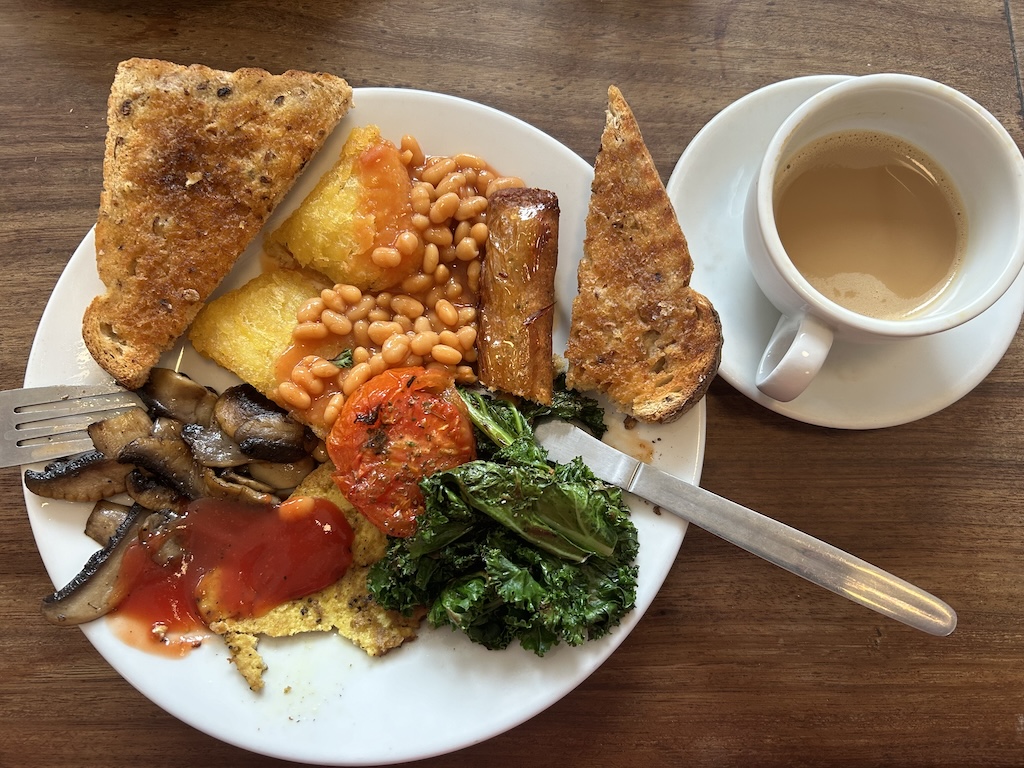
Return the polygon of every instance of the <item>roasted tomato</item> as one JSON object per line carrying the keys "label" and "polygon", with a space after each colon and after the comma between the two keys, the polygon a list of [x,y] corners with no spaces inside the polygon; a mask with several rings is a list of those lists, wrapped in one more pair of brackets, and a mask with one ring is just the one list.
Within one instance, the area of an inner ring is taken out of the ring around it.
{"label": "roasted tomato", "polygon": [[425,504],[417,483],[422,477],[463,464],[475,458],[475,442],[471,423],[449,373],[417,367],[388,370],[369,380],[347,399],[327,439],[328,452],[337,470],[333,478],[346,499],[382,531],[391,536],[408,537],[416,531],[415,519]]}

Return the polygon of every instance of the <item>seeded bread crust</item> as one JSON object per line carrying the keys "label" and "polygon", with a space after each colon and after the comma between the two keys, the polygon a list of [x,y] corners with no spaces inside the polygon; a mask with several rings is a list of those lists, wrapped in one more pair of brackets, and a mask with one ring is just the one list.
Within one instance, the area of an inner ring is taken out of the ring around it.
{"label": "seeded bread crust", "polygon": [[82,333],[86,346],[96,361],[122,385],[134,389],[143,384],[162,353],[174,344],[259,230],[351,105],[352,90],[344,79],[328,74],[290,71],[278,76],[254,67],[226,73],[200,65],[183,66],[164,61],[135,58],[119,64],[108,100],[108,128],[103,169],[104,183],[95,235],[98,274],[107,291],[94,299],[85,312]]}
{"label": "seeded bread crust", "polygon": [[680,417],[704,396],[720,365],[722,336],[720,317],[709,300],[689,287],[693,264],[685,238],[634,116],[618,88],[609,87],[607,118],[596,163],[582,258],[578,270],[578,295],[574,301],[567,354],[567,383],[572,389],[603,392],[627,414],[646,422],[672,422]]}

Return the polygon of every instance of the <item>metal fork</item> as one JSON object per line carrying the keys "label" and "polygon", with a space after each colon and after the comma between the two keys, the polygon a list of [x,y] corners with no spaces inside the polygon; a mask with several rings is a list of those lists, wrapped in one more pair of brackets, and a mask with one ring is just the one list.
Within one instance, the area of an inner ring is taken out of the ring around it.
{"label": "metal fork", "polygon": [[143,402],[137,395],[112,383],[97,385],[61,385],[0,391],[0,429],[4,437],[0,445],[0,467],[4,468],[52,460],[93,449],[93,444],[86,431],[89,425]]}

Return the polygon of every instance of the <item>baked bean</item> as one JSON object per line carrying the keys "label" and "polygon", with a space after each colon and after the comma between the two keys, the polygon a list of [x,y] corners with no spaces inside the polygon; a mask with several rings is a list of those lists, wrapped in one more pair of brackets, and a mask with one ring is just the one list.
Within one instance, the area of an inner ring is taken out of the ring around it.
{"label": "baked bean", "polygon": [[402,364],[402,366],[407,367],[414,367],[421,366],[424,361],[423,356],[418,355],[414,354],[410,354],[405,360]]}
{"label": "baked bean", "polygon": [[459,221],[456,226],[453,235],[454,242],[459,242],[465,238],[471,236],[472,223],[468,221]]}
{"label": "baked bean", "polygon": [[409,295],[399,294],[392,299],[391,306],[392,311],[397,314],[413,320],[423,314],[424,308],[422,303]]}
{"label": "baked bean", "polygon": [[429,215],[431,222],[435,225],[441,224],[452,218],[461,207],[461,202],[457,193],[449,191],[439,196],[434,202],[431,207]]}
{"label": "baked bean", "polygon": [[425,160],[425,156],[418,141],[414,136],[408,135],[404,135],[400,142],[400,148],[404,151],[409,151],[412,157],[410,165],[419,166],[423,164]]}
{"label": "baked bean", "polygon": [[340,413],[344,404],[344,396],[343,392],[337,392],[329,399],[324,411],[324,420],[327,427],[332,426]]}
{"label": "baked bean", "polygon": [[428,275],[432,275],[439,264],[440,258],[438,246],[435,243],[431,242],[425,245],[422,264],[422,271]]}
{"label": "baked bean", "polygon": [[391,312],[387,309],[379,307],[374,307],[367,315],[366,320],[371,323],[391,320],[392,316]]}
{"label": "baked bean", "polygon": [[380,355],[389,366],[394,366],[404,361],[409,353],[410,345],[410,338],[404,333],[399,333],[391,336],[383,343]]}
{"label": "baked bean", "polygon": [[340,297],[345,301],[347,305],[356,305],[362,298],[362,291],[354,285],[343,284],[335,286],[335,290]]}
{"label": "baked bean", "polygon": [[342,383],[342,391],[347,398],[361,386],[368,381],[372,374],[369,363],[363,362],[357,364],[352,367]]}
{"label": "baked bean", "polygon": [[347,308],[347,304],[340,294],[335,289],[323,289],[321,292],[321,299],[324,303],[325,307],[336,312],[344,313]]}
{"label": "baked bean", "polygon": [[476,183],[477,194],[486,196],[486,191],[489,184],[496,176],[496,174],[486,168],[478,171]]}
{"label": "baked bean", "polygon": [[353,350],[352,359],[353,357],[353,364],[366,363],[370,356],[369,350],[364,346],[356,346]]}
{"label": "baked bean", "polygon": [[446,299],[441,299],[434,305],[434,311],[441,322],[448,326],[455,326],[459,320],[458,311],[452,303]]}
{"label": "baked bean", "polygon": [[451,346],[444,344],[437,344],[432,349],[430,353],[434,360],[445,365],[457,365],[462,361],[463,357],[461,352],[457,349]]}
{"label": "baked bean", "polygon": [[445,297],[450,301],[454,301],[460,298],[463,293],[463,286],[455,277],[451,277],[445,285]]}
{"label": "baked bean", "polygon": [[459,321],[460,325],[467,325],[476,321],[477,315],[477,309],[473,306],[463,306],[459,308]]}
{"label": "baked bean", "polygon": [[513,177],[499,176],[490,181],[487,186],[487,190],[484,196],[489,198],[496,191],[503,189],[524,187],[525,185],[523,181],[517,177]]}
{"label": "baked bean", "polygon": [[456,333],[448,329],[438,332],[438,339],[440,344],[450,346],[456,349],[459,345],[459,340]]}
{"label": "baked bean", "polygon": [[300,365],[295,366],[291,374],[292,381],[312,397],[316,397],[324,392],[325,388],[323,380],[316,378],[312,373],[308,366]]}
{"label": "baked bean", "polygon": [[331,333],[340,336],[346,336],[352,331],[352,323],[347,316],[332,309],[326,309],[321,316],[321,322],[329,329]]}
{"label": "baked bean", "polygon": [[386,309],[390,308],[390,305],[393,298],[393,294],[386,291],[382,291],[375,296],[377,307]]}
{"label": "baked bean", "polygon": [[426,242],[441,246],[451,245],[453,241],[453,232],[446,226],[437,225],[433,226],[429,226],[423,229],[423,238]]}
{"label": "baked bean", "polygon": [[455,248],[455,252],[458,259],[462,261],[471,261],[479,256],[479,245],[473,237],[468,236],[459,240]]}
{"label": "baked bean", "polygon": [[451,244],[440,249],[440,259],[442,263],[450,264],[457,260],[455,247]]}
{"label": "baked bean", "polygon": [[437,333],[432,331],[417,332],[410,341],[410,351],[414,354],[422,356],[428,355],[431,351],[439,342],[439,337]]}
{"label": "baked bean", "polygon": [[326,326],[322,323],[318,321],[307,321],[305,322],[300,322],[293,328],[292,337],[296,340],[302,341],[313,340],[320,340],[326,338],[329,332]]}
{"label": "baked bean", "polygon": [[368,331],[369,323],[366,319],[362,319],[356,321],[353,325],[351,336],[357,345],[364,347],[370,346],[370,341]]}
{"label": "baked bean", "polygon": [[317,357],[309,364],[309,369],[314,376],[327,379],[335,377],[340,371],[339,367],[329,360],[321,357]]}
{"label": "baked bean", "polygon": [[426,315],[421,315],[414,320],[414,332],[421,333],[432,331],[432,325],[430,320]]}
{"label": "baked bean", "polygon": [[458,153],[452,157],[457,166],[462,169],[471,168],[478,171],[485,169],[487,165],[486,161],[482,158],[476,155],[469,153]]}
{"label": "baked bean", "polygon": [[414,184],[410,192],[410,202],[414,213],[422,215],[428,214],[430,209],[432,197],[432,186],[421,183]]}
{"label": "baked bean", "polygon": [[308,300],[299,310],[295,316],[299,323],[318,320],[325,308],[325,304],[320,297],[315,297]]}
{"label": "baked bean", "polygon": [[402,333],[401,326],[394,322],[390,321],[376,321],[371,323],[368,329],[368,334],[371,341],[379,347],[383,345],[387,340],[391,336]]}
{"label": "baked bean", "polygon": [[479,260],[475,261],[469,262],[467,269],[467,276],[469,288],[475,293],[479,290],[479,284],[481,269],[481,265]]}
{"label": "baked bean", "polygon": [[487,241],[489,233],[488,224],[481,222],[479,222],[472,225],[470,235],[478,244],[479,246],[483,246]]}
{"label": "baked bean", "polygon": [[354,322],[364,319],[372,309],[376,308],[376,300],[374,296],[368,294],[363,296],[355,304],[350,306],[346,313],[347,317]]}
{"label": "baked bean", "polygon": [[387,364],[380,353],[371,356],[367,362],[370,368],[371,375],[376,376],[384,372],[387,368]]}
{"label": "baked bean", "polygon": [[449,174],[458,169],[454,159],[447,157],[442,157],[437,159],[431,164],[427,165],[420,174],[421,180],[426,182],[435,186]]}
{"label": "baked bean", "polygon": [[471,349],[475,344],[478,332],[474,326],[470,325],[464,325],[456,331],[459,347],[464,351]]}
{"label": "baked bean", "polygon": [[[445,297],[444,294],[443,286],[439,284],[435,284],[426,295],[425,304],[427,306],[432,307],[436,305],[437,301]],[[431,318],[432,323],[437,318]]]}
{"label": "baked bean", "polygon": [[442,285],[447,282],[450,276],[450,268],[445,264],[439,264],[434,271],[434,280],[437,285]]}
{"label": "baked bean", "polygon": [[472,384],[476,382],[477,378],[475,373],[472,367],[468,365],[463,365],[461,364],[456,366],[455,371],[455,378],[457,383],[464,384]]}
{"label": "baked bean", "polygon": [[456,171],[447,175],[435,188],[439,198],[448,193],[454,193],[458,196],[459,191],[467,184],[466,174]]}
{"label": "baked bean", "polygon": [[468,363],[476,363],[478,354],[477,349],[475,346],[463,352],[464,361]]}
{"label": "baked bean", "polygon": [[422,233],[426,231],[431,225],[429,217],[427,214],[414,213],[411,218],[411,223],[415,229]]}
{"label": "baked bean", "polygon": [[400,266],[402,259],[402,255],[395,247],[376,247],[371,253],[371,261],[376,265],[385,269],[390,269]]}
{"label": "baked bean", "polygon": [[414,231],[406,230],[399,235],[396,240],[395,246],[401,255],[405,257],[411,257],[419,253],[423,246],[423,241]]}
{"label": "baked bean", "polygon": [[394,320],[402,329],[403,333],[407,333],[413,330],[413,321],[409,318],[403,315],[396,315]]}
{"label": "baked bean", "polygon": [[432,275],[420,273],[409,277],[404,280],[401,285],[403,292],[410,295],[419,294],[429,289],[433,283]]}
{"label": "baked bean", "polygon": [[[471,219],[483,213],[488,208],[488,202],[486,197],[477,195],[463,199],[458,206],[457,209],[453,215],[456,220],[463,221]],[[488,187],[489,190],[499,180],[495,180],[490,183]]]}
{"label": "baked bean", "polygon": [[292,381],[288,380],[280,383],[277,388],[278,397],[284,401],[289,407],[299,410],[304,410],[310,407],[312,403],[312,398],[308,393]]}

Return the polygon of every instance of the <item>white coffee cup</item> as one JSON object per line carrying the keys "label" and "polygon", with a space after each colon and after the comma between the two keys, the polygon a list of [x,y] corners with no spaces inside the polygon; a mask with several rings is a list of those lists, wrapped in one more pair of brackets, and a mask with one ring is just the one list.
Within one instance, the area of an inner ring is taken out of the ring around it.
{"label": "white coffee cup", "polygon": [[[978,103],[948,86],[919,77],[900,74],[879,74],[851,78],[828,88],[801,104],[774,133],[753,183],[745,212],[745,243],[750,267],[761,290],[782,315],[760,361],[755,383],[763,393],[779,401],[790,401],[802,393],[823,365],[835,339],[863,343],[914,338],[949,330],[981,314],[1005,293],[1024,266],[1024,157],[1004,127]],[[797,270],[784,249],[775,221],[774,192],[779,170],[800,150],[819,138],[840,132],[865,130],[889,134],[919,148],[941,167],[962,201],[967,224],[966,238],[956,275],[933,304],[906,319],[880,319],[853,311],[825,297]]]}

